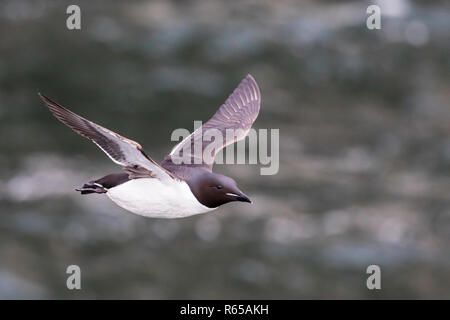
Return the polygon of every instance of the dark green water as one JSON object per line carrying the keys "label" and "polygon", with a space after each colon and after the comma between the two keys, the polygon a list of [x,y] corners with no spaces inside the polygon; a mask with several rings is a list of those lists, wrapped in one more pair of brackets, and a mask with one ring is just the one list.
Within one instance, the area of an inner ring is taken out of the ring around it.
{"label": "dark green water", "polygon": [[[157,1],[78,1],[82,11],[82,30],[69,32],[66,27],[66,5],[58,1],[0,1],[0,298],[430,298],[450,298],[450,54],[450,5],[444,1],[383,1],[381,30],[369,31],[365,25],[367,3],[356,1],[280,1]],[[145,219],[118,208],[104,196],[79,196],[72,188],[119,169],[97,148],[56,121],[42,105],[37,96],[38,90],[78,113],[141,143],[157,162],[175,145],[170,140],[171,130],[182,127],[192,130],[193,120],[207,120],[248,72],[257,79],[262,93],[262,106],[255,128],[280,128],[280,172],[273,176],[260,176],[258,165],[219,165],[216,170],[237,179],[242,190],[251,196],[255,204],[229,204],[210,214],[178,220]],[[66,266],[78,264],[82,271],[82,291],[69,291],[66,287]],[[366,289],[366,267],[372,263],[381,266],[382,289],[376,292]]]}

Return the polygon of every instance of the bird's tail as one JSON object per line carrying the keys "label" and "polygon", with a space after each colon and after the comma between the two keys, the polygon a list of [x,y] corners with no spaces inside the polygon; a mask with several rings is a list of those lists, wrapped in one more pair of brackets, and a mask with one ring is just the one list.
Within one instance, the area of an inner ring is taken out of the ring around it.
{"label": "bird's tail", "polygon": [[109,189],[129,181],[129,175],[126,173],[112,173],[114,174],[109,174],[99,179],[90,181],[82,186],[83,187],[76,188],[76,192],[77,191],[81,192],[81,194],[102,193],[106,193]]}
{"label": "bird's tail", "polygon": [[81,192],[82,195],[86,194],[97,193],[99,194],[108,192],[107,191],[107,189],[100,184],[94,181],[90,181],[82,186],[82,187],[77,188],[74,190]]}

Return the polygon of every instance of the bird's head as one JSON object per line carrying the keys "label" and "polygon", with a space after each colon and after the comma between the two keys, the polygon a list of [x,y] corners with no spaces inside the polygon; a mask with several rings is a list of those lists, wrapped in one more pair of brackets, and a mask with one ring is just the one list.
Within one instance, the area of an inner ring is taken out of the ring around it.
{"label": "bird's head", "polygon": [[206,172],[188,181],[191,190],[199,202],[210,208],[215,208],[226,203],[234,201],[238,201],[251,203],[251,200],[238,188],[236,183],[232,178],[214,173]]}

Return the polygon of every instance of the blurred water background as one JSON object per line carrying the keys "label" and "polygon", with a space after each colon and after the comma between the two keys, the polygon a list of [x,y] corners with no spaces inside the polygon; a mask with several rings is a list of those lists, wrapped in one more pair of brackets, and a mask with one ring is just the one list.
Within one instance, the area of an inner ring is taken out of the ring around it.
{"label": "blurred water background", "polygon": [[[44,1],[2,0],[0,8],[0,298],[118,298],[122,299],[207,298],[450,298],[450,2],[407,0],[339,1],[250,0],[240,1],[76,1],[82,11],[80,32],[66,29],[67,1]],[[141,143],[154,160],[161,161],[174,145],[169,136],[174,128],[192,129],[194,120],[207,120],[248,72],[258,80],[262,95],[262,106],[255,128],[280,128],[280,172],[273,176],[260,176],[258,165],[219,165],[215,169],[236,179],[255,204],[229,204],[212,213],[179,220],[148,219],[128,213],[101,195],[81,196],[72,189],[93,178],[120,171],[100,150],[56,121],[37,98],[38,90],[82,115]],[[366,287],[366,266],[377,263],[382,269],[382,291],[369,291]],[[82,291],[66,290],[66,266],[78,264],[82,271]],[[380,4],[382,12],[382,30],[366,29],[367,5]]]}

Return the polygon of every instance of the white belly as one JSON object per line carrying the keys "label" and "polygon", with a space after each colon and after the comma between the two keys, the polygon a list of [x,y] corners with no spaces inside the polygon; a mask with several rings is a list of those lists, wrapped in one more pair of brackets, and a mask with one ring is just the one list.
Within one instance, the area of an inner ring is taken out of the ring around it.
{"label": "white belly", "polygon": [[121,207],[136,214],[148,217],[163,218],[176,218],[185,217],[213,210],[215,208],[209,208],[203,205],[195,198],[186,182],[182,181],[178,181],[162,182],[157,179],[151,179],[144,178],[140,179],[134,179],[110,189],[106,193],[111,200]]}

